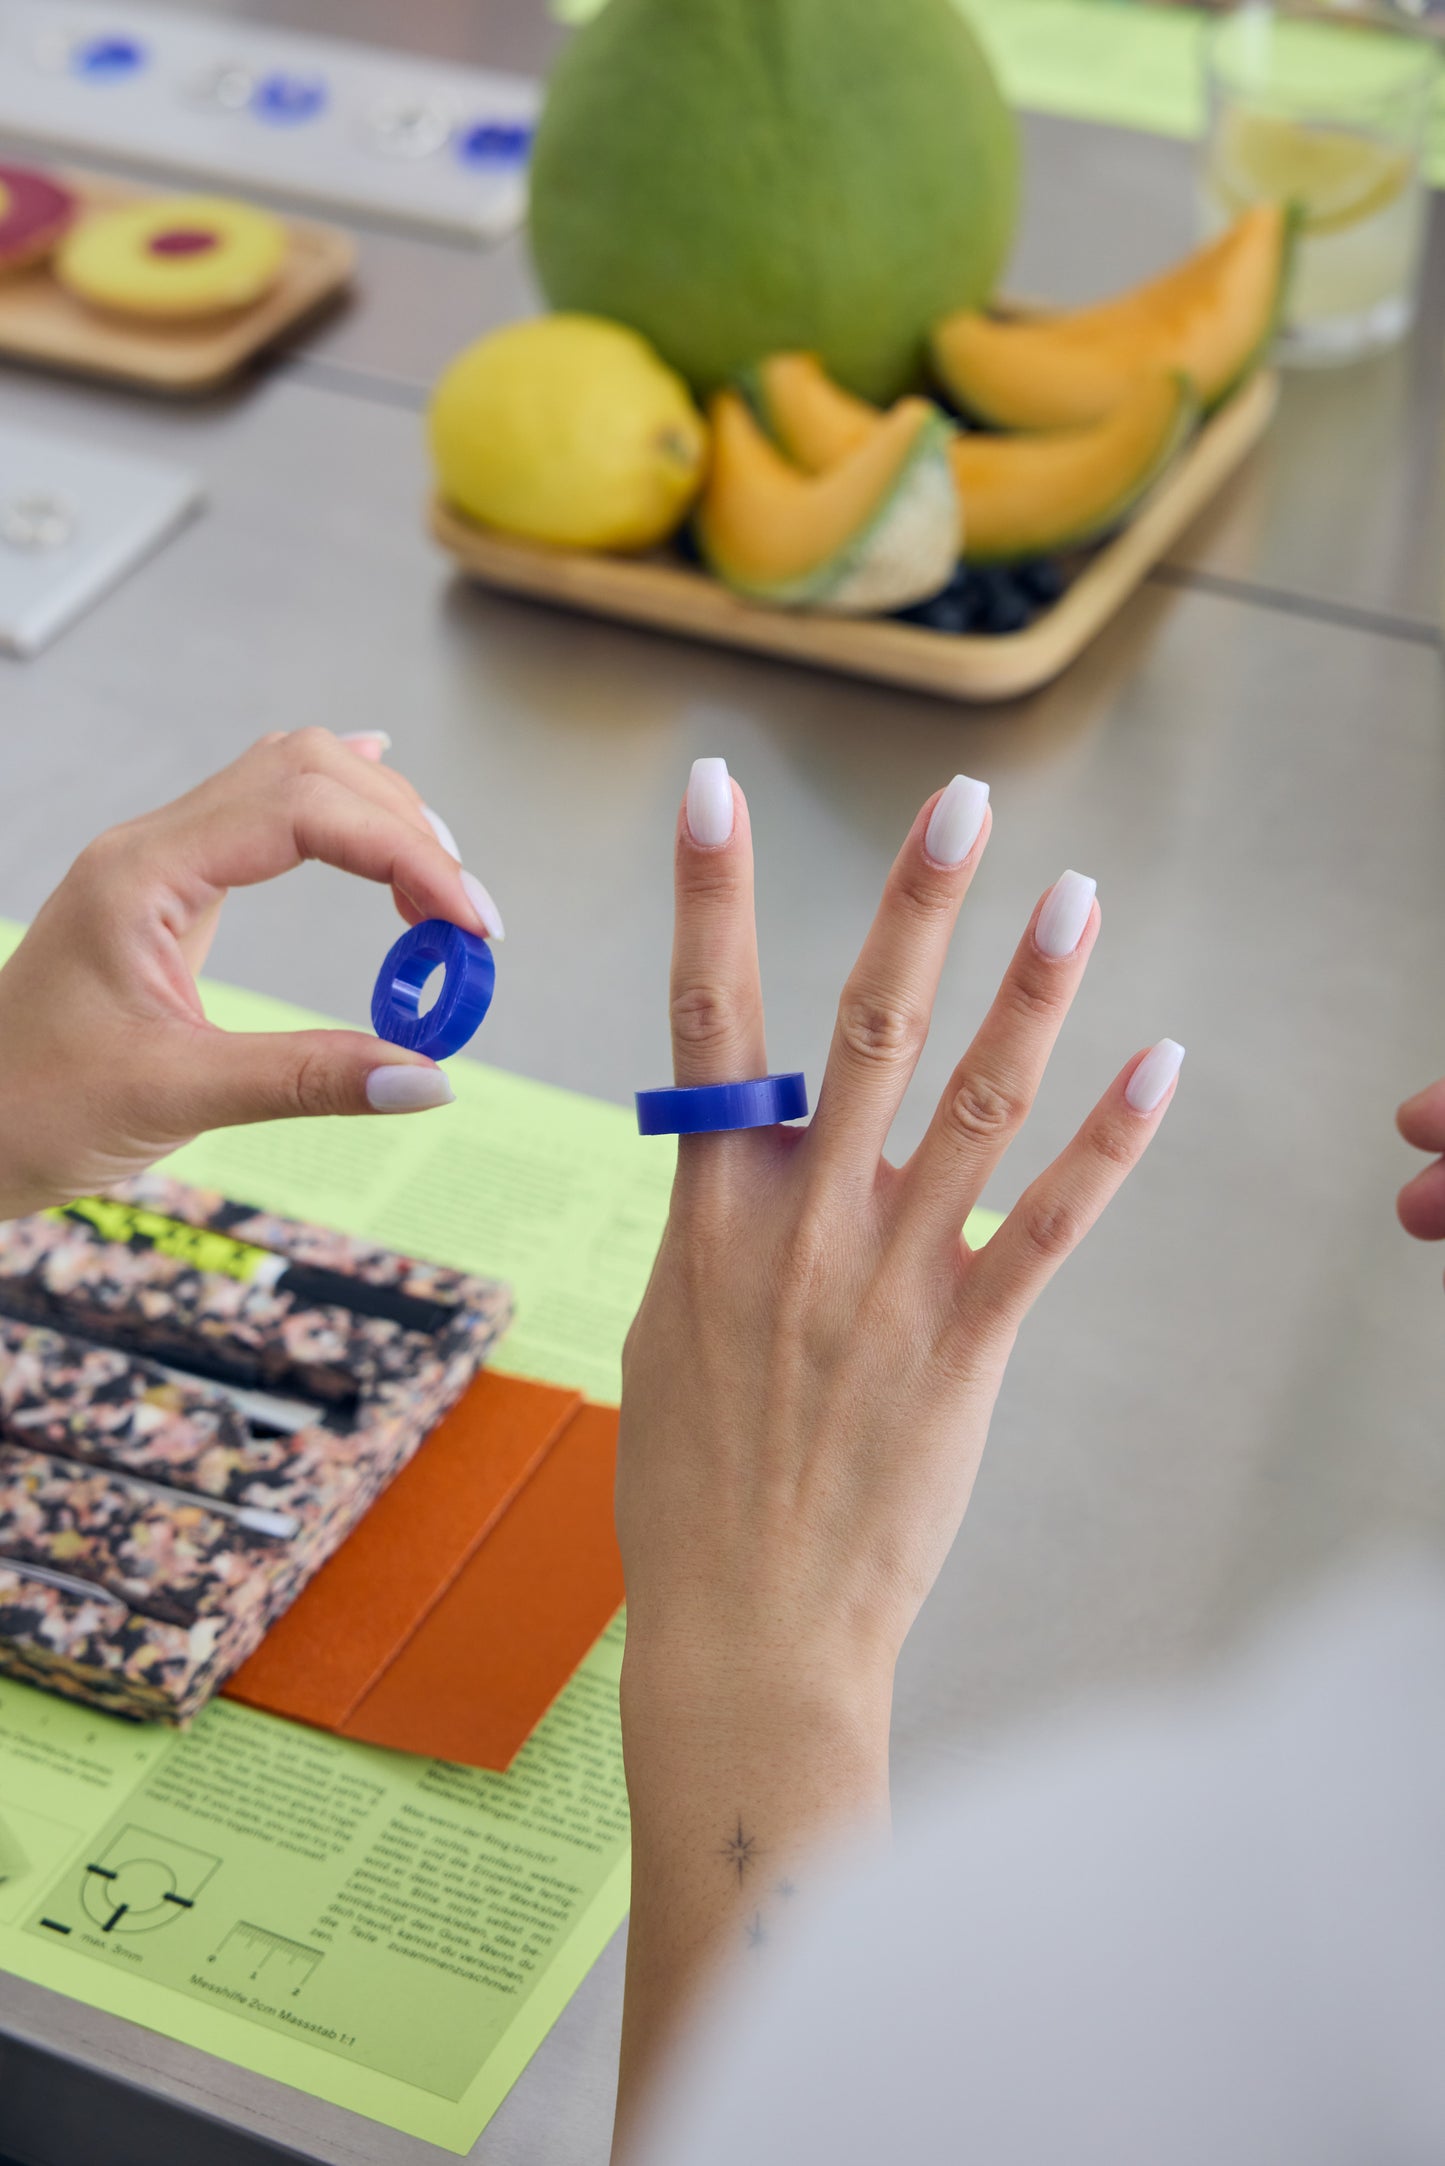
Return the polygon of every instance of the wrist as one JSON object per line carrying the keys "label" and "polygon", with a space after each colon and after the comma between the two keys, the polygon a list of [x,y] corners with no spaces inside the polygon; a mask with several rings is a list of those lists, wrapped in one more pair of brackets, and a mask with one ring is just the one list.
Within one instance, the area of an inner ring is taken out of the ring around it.
{"label": "wrist", "polygon": [[744,1648],[720,1633],[711,1645],[635,1633],[630,1615],[620,1694],[622,1730],[634,1813],[645,1813],[653,1800],[672,1802],[680,1790],[709,1786],[715,1777],[734,1780],[745,1771],[771,1786],[780,1781],[809,1801],[804,1818],[818,1820],[886,1812],[893,1664],[841,1660],[837,1652],[788,1643]]}
{"label": "wrist", "polygon": [[0,1223],[26,1217],[69,1200],[64,1194],[38,1180],[27,1177],[25,1169],[7,1164],[0,1155]]}
{"label": "wrist", "polygon": [[847,1727],[888,1720],[899,1643],[883,1619],[793,1600],[776,1585],[760,1589],[732,1583],[703,1591],[649,1581],[639,1587],[636,1574],[629,1580],[623,1695],[640,1712],[654,1707],[668,1719],[680,1719],[704,1705],[714,1720],[729,1721],[744,1711],[783,1724],[795,1719]]}
{"label": "wrist", "polygon": [[28,1216],[72,1200],[74,1193],[47,1179],[38,1170],[10,1158],[0,1145],[0,1223]]}

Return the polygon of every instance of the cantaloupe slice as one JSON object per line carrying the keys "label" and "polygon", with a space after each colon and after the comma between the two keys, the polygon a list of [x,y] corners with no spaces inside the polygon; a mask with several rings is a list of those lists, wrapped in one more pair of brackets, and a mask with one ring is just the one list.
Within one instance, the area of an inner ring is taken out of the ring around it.
{"label": "cantaloupe slice", "polygon": [[[954,438],[949,455],[963,505],[966,559],[976,563],[1010,562],[1081,545],[1118,526],[1171,462],[1197,418],[1198,402],[1184,377],[1156,372],[1127,384],[1112,414],[1082,427],[1021,435],[970,433]],[[878,411],[833,383],[814,355],[776,355],[750,374],[746,388],[759,415],[786,454],[809,471],[822,472],[856,452],[884,420]]]}
{"label": "cantaloupe slice", "polygon": [[825,472],[810,474],[789,463],[762,432],[741,395],[724,391],[710,405],[713,434],[710,475],[695,522],[701,550],[712,571],[737,591],[780,607],[821,609],[847,615],[887,612],[927,597],[946,584],[959,552],[961,508],[948,457],[953,428],[929,401],[906,398],[877,420],[868,438]]}
{"label": "cantaloupe slice", "polygon": [[825,471],[869,439],[883,417],[879,409],[835,383],[816,354],[799,352],[773,355],[744,374],[740,385],[765,429],[789,459],[813,474]]}
{"label": "cantaloupe slice", "polygon": [[1220,402],[1264,356],[1275,327],[1288,268],[1293,217],[1285,206],[1263,203],[1245,214],[1214,242],[1155,280],[1103,304],[1075,312],[1033,319],[1000,320],[968,311],[945,319],[936,329],[930,346],[935,376],[964,414],[995,427],[1021,429],[1068,427],[1100,418],[1117,407],[1123,386],[1143,371],[1180,372],[1190,377],[1206,410]]}
{"label": "cantaloupe slice", "polygon": [[1148,375],[1126,389],[1113,413],[1077,428],[1013,435],[974,433],[955,440],[953,468],[964,503],[970,563],[1014,562],[1085,545],[1118,528],[1169,467],[1195,425],[1201,408],[1188,377],[1172,373]]}

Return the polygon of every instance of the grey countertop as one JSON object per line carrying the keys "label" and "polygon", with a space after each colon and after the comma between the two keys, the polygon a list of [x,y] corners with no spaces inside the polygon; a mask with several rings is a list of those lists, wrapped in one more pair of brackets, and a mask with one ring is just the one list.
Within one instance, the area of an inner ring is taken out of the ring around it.
{"label": "grey countertop", "polygon": [[[1445,1068],[1445,725],[1438,645],[1445,238],[1437,216],[1421,330],[1405,350],[1349,371],[1290,379],[1271,440],[1063,682],[1010,708],[965,710],[492,599],[461,585],[423,537],[420,409],[428,381],[456,346],[529,304],[526,258],[364,232],[358,301],[243,391],[187,409],[11,371],[0,378],[0,415],[189,463],[207,483],[206,516],[31,666],[0,665],[0,914],[26,916],[96,828],[176,792],[267,727],[382,725],[506,913],[508,998],[487,1028],[489,1060],[618,1101],[664,1065],[670,830],[691,758],[721,751],[749,792],[759,851],[760,924],[775,1059],[819,1070],[835,995],[897,843],[922,797],[960,767],[991,782],[996,834],[949,966],[932,1043],[894,1140],[909,1147],[1039,893],[1068,864],[1098,877],[1105,933],[1036,1114],[988,1199],[1003,1208],[1134,1048],[1168,1032],[1191,1052],[1161,1144],[1022,1336],[966,1530],[904,1656],[894,1749],[902,1793],[984,1752],[1001,1726],[1079,1693],[1183,1673],[1315,1574],[1384,1535],[1438,1538],[1445,1523],[1445,1318],[1436,1263],[1397,1231],[1391,1197],[1409,1162],[1391,1127],[1396,1100]],[[51,1996],[0,1978],[0,2138],[31,2166],[241,2166],[280,2146],[308,2160],[398,2162],[444,2154]],[[1184,146],[1056,121],[1029,123],[1030,195],[1015,288],[1069,298],[1124,283],[1192,243],[1190,156]],[[358,1020],[389,927],[386,901],[314,872],[232,903],[212,968],[237,982]],[[622,1974],[614,1943],[477,2147],[491,2166],[604,2159]],[[468,10],[437,0],[406,13],[418,47],[508,66],[538,66],[555,33],[519,0]],[[336,0],[275,11],[313,29],[343,22]],[[386,9],[347,8],[346,28],[385,37]],[[112,2073],[136,2085],[122,2110],[103,2086]]]}

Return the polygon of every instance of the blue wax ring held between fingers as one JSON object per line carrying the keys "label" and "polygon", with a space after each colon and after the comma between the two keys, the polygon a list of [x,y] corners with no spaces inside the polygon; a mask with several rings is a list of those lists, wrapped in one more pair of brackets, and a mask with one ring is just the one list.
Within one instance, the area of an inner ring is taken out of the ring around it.
{"label": "blue wax ring held between fingers", "polygon": [[733,1083],[690,1087],[666,1087],[635,1093],[639,1132],[644,1135],[717,1133],[771,1126],[805,1117],[809,1109],[804,1074],[793,1072]]}
{"label": "blue wax ring held between fingers", "polygon": [[[436,1061],[460,1052],[475,1033],[491,1006],[495,980],[495,962],[487,941],[444,920],[427,920],[408,930],[389,951],[376,981],[371,1008],[372,1024],[379,1037]],[[445,974],[435,1003],[423,1014],[420,1009],[421,993],[439,966]]]}

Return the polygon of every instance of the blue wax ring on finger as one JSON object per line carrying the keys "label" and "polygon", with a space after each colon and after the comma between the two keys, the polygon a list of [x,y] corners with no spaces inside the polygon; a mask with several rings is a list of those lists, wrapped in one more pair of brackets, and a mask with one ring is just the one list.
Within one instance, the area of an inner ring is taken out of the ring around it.
{"label": "blue wax ring on finger", "polygon": [[[379,1037],[436,1061],[460,1052],[475,1033],[492,1005],[496,965],[487,941],[444,920],[427,920],[411,928],[390,949],[378,975],[371,1003],[372,1024]],[[446,973],[435,1003],[424,1014],[419,1011],[423,988],[438,966]]]}
{"label": "blue wax ring on finger", "polygon": [[635,1096],[639,1132],[644,1135],[716,1133],[766,1127],[805,1117],[809,1111],[805,1076],[798,1071],[733,1083],[690,1087],[667,1087],[637,1092]]}

